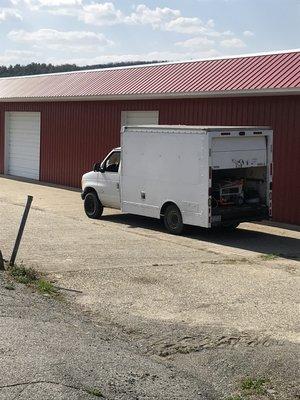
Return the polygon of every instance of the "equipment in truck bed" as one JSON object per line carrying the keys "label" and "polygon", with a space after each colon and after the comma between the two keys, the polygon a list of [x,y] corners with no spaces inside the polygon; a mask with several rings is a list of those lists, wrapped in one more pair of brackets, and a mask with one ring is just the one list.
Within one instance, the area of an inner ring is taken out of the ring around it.
{"label": "equipment in truck bed", "polygon": [[243,189],[244,181],[243,179],[233,180],[228,178],[220,181],[216,183],[216,184],[213,188],[213,207],[220,206],[235,205],[239,205],[243,204],[244,200],[244,194]]}

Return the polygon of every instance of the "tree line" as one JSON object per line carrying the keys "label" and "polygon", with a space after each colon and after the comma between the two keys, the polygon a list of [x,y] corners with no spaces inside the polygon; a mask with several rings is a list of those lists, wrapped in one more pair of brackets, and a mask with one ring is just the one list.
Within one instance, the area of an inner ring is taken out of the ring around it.
{"label": "tree line", "polygon": [[128,66],[139,65],[143,64],[156,63],[159,61],[133,61],[131,62],[113,62],[105,64],[90,65],[84,66],[78,66],[75,64],[67,64],[57,65],[41,63],[31,63],[27,65],[21,65],[19,64],[7,66],[0,66],[0,78],[5,77],[23,76],[30,75],[43,74],[74,71],[87,70],[106,68]]}

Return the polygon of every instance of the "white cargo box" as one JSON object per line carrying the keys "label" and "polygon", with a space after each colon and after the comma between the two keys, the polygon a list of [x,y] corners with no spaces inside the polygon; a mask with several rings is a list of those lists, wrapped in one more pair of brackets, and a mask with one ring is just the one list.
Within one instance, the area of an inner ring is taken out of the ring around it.
{"label": "white cargo box", "polygon": [[[255,181],[264,181],[261,191],[264,207],[268,207],[270,200],[269,187],[272,179],[271,175],[272,165],[272,129],[265,127],[163,126],[154,126],[130,126],[122,128],[121,159],[122,159],[120,184],[121,194],[121,208],[123,212],[153,217],[160,218],[164,205],[170,202],[176,204],[180,210],[184,223],[204,227],[210,227],[213,220],[223,220],[229,216],[217,215],[212,210],[211,202],[212,176],[214,171],[244,171],[244,176]],[[249,214],[240,212],[235,218],[241,220],[251,220]],[[252,220],[256,211],[253,212]]]}

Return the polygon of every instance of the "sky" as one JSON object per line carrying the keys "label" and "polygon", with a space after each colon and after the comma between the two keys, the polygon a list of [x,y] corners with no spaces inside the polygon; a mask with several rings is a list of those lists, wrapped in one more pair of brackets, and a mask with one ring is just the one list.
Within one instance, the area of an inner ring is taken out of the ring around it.
{"label": "sky", "polygon": [[0,65],[26,64],[32,62],[41,62],[57,64],[66,63],[75,63],[79,65],[88,65],[111,62],[147,60],[169,60],[198,59],[232,55],[248,54],[300,48],[300,0],[139,0],[135,1],[123,0],[102,1],[98,0],[0,0]]}

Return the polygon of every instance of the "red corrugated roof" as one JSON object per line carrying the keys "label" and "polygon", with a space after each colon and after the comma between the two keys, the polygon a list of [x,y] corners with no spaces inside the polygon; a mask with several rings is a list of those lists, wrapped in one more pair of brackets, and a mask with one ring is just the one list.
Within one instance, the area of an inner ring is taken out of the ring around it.
{"label": "red corrugated roof", "polygon": [[283,53],[208,60],[167,63],[128,67],[86,71],[15,78],[6,78],[0,79],[0,100],[4,101],[21,99],[25,100],[60,99],[125,98],[151,97],[194,96],[237,94],[249,93],[300,92],[300,50]]}

